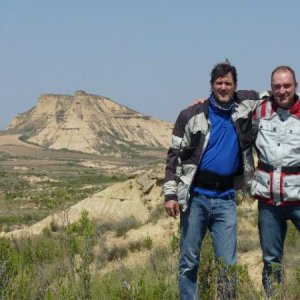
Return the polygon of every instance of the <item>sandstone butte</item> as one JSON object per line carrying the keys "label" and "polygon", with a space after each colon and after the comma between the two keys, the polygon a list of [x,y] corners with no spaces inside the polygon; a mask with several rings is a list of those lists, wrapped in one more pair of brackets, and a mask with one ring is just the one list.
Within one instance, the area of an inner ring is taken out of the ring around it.
{"label": "sandstone butte", "polygon": [[41,146],[53,149],[65,149],[103,155],[126,156],[126,153],[138,152],[141,149],[164,149],[169,146],[173,124],[168,122],[153,118],[142,114],[118,103],[106,97],[89,94],[83,91],[77,91],[74,96],[54,94],[47,94],[40,96],[37,105],[28,111],[17,115],[6,128],[6,132],[22,134],[27,141]]}

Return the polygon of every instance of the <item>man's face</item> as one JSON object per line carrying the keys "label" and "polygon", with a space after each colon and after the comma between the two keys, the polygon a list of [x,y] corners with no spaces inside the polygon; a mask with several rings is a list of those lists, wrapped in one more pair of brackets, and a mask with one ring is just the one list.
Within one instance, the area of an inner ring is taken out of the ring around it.
{"label": "man's face", "polygon": [[236,90],[236,86],[234,82],[233,77],[231,73],[227,73],[224,77],[218,77],[214,82],[211,87],[212,91],[219,102],[224,103],[226,103],[230,101],[230,100],[233,96]]}
{"label": "man's face", "polygon": [[294,103],[294,97],[296,93],[297,85],[290,71],[286,70],[279,70],[273,74],[271,86],[275,101],[278,105],[286,109],[291,107]]}

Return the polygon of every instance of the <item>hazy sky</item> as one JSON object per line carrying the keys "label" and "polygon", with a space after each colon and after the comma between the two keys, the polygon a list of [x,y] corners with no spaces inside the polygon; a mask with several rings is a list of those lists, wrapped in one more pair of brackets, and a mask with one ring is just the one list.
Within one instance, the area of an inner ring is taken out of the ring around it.
{"label": "hazy sky", "polygon": [[27,0],[0,0],[0,128],[4,128],[14,116],[36,105],[39,95],[47,93],[57,93],[73,95],[76,89],[108,97],[120,103],[145,114],[165,120],[174,121],[180,110],[198,96],[207,96],[209,92],[209,74],[213,66],[227,58],[238,68],[238,87],[261,90],[270,88],[270,73],[277,65],[286,64],[294,68],[300,78],[299,46],[300,0],[294,0],[228,0],[224,1],[212,0]]}

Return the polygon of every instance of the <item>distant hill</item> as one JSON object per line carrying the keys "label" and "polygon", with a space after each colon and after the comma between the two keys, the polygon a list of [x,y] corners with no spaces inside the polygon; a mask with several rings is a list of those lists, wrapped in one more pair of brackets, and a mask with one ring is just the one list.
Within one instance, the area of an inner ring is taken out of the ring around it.
{"label": "distant hill", "polygon": [[125,106],[121,105],[114,101],[106,97],[88,94],[83,91],[77,91],[74,96],[54,94],[48,94],[40,96],[37,105],[28,111],[20,114],[15,117],[8,126],[5,131],[7,133],[22,134],[22,139],[48,148],[57,149],[65,149],[105,155],[127,156],[131,156],[143,150],[167,148],[170,143],[171,133],[173,124],[146,116]]}

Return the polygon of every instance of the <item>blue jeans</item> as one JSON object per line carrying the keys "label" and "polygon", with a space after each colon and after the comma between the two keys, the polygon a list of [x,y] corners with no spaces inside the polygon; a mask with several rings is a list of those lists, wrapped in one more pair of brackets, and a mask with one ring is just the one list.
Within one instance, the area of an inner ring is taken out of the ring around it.
{"label": "blue jeans", "polygon": [[263,256],[263,261],[264,265],[262,275],[262,281],[267,297],[272,296],[274,280],[277,284],[282,282],[282,261],[284,245],[287,229],[287,220],[291,220],[298,230],[300,231],[300,206],[273,206],[258,202],[258,224],[260,240]]}
{"label": "blue jeans", "polygon": [[236,204],[235,199],[226,199],[212,198],[199,194],[193,194],[190,200],[189,207],[185,212],[181,212],[180,217],[180,250],[179,273],[179,291],[181,300],[190,300],[198,298],[197,287],[197,276],[200,259],[200,252],[202,241],[208,229],[210,231],[214,248],[214,254],[216,259],[222,259],[226,266],[234,265],[236,261]]}

